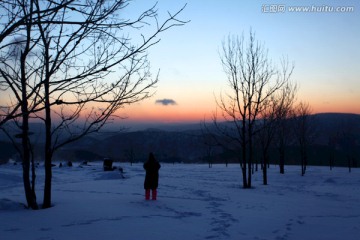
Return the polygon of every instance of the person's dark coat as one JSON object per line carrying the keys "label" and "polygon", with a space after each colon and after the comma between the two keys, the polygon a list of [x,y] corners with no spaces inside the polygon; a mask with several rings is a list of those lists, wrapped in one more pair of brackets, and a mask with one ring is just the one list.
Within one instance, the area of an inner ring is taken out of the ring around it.
{"label": "person's dark coat", "polygon": [[155,159],[154,155],[151,153],[150,152],[149,159],[143,166],[146,171],[146,174],[144,184],[144,189],[156,189],[158,188],[159,170],[161,166]]}

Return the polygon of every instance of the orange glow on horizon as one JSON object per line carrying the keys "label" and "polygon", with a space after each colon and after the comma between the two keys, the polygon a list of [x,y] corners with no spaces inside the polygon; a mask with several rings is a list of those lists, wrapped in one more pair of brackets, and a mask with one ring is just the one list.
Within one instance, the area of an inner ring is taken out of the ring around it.
{"label": "orange glow on horizon", "polygon": [[198,122],[210,119],[211,114],[211,110],[203,109],[186,109],[180,108],[176,106],[160,106],[156,107],[144,109],[141,109],[141,111],[135,111],[135,109],[128,110],[123,112],[126,116],[128,121],[141,122],[143,121],[150,122],[177,123],[178,122]]}
{"label": "orange glow on horizon", "polygon": [[[176,106],[154,106],[146,108],[132,108],[126,109],[121,112],[122,116],[126,116],[127,117],[126,121],[141,122],[159,122],[166,123],[189,122],[198,122],[211,120],[216,107],[213,108],[205,107],[202,108],[198,106],[193,108],[183,108]],[[356,106],[353,102],[353,104],[335,103],[331,104],[325,103],[315,103],[309,102],[312,110],[312,114],[321,113],[349,113],[360,114],[360,106]]]}
{"label": "orange glow on horizon", "polygon": [[[213,114],[216,110],[216,104],[212,101],[193,104],[190,103],[186,104],[184,103],[176,105],[168,105],[166,106],[158,104],[154,104],[154,101],[150,101],[126,106],[118,111],[115,115],[126,118],[120,121],[137,123],[141,123],[145,122],[150,123],[199,123],[202,121],[211,121]],[[356,102],[345,99],[342,102],[337,99],[332,99],[331,102],[320,101],[320,98],[316,99],[308,97],[303,99],[307,99],[312,111],[312,114],[321,113],[349,113],[360,114],[360,104],[356,104]],[[81,114],[83,119],[86,115],[86,110]],[[220,111],[218,116],[220,121],[221,115]],[[71,108],[67,108],[68,112]],[[88,107],[87,111],[89,111]]]}
{"label": "orange glow on horizon", "polygon": [[340,94],[339,92],[327,91],[322,89],[312,88],[302,92],[297,96],[298,102],[302,102],[309,103],[313,114],[320,113],[347,113],[360,114],[360,95],[350,92]]}
{"label": "orange glow on horizon", "polygon": [[313,114],[320,113],[345,113],[360,114],[360,106],[358,107],[351,105],[348,106],[340,104],[334,104],[330,105],[324,104],[315,104],[312,106],[312,112]]}

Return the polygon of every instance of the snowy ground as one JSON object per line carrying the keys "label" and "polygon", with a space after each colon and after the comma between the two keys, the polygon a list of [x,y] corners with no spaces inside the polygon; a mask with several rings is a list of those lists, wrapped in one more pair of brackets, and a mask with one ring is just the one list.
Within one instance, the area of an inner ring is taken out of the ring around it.
{"label": "snowy ground", "polygon": [[[355,169],[350,173],[344,168],[336,168],[332,171],[324,167],[309,167],[305,177],[300,177],[300,167],[287,167],[285,176],[278,174],[278,168],[271,166],[269,174],[269,186],[262,186],[260,172],[255,174],[253,180],[254,189],[245,190],[241,188],[241,173],[238,165],[215,165],[210,169],[205,165],[161,164],[158,201],[144,201],[143,190],[144,171],[141,164],[123,164],[125,179],[121,179],[119,172],[102,172],[101,163],[92,163],[92,165],[81,168],[77,166],[70,168],[53,168],[53,202],[55,206],[46,210],[33,211],[24,209],[22,205],[25,201],[23,192],[21,166],[8,165],[0,165],[0,240],[21,239],[68,239],[101,239],[154,239],[158,240],[229,239],[327,239],[353,240],[360,238],[360,169]],[[41,166],[37,171],[39,176],[38,194],[39,204],[42,200],[42,186],[43,170]]]}

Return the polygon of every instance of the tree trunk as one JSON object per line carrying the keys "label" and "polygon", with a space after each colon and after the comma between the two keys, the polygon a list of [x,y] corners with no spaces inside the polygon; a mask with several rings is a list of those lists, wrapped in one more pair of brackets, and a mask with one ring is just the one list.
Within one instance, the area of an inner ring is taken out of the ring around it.
{"label": "tree trunk", "polygon": [[[45,154],[45,182],[44,191],[43,208],[47,208],[51,207],[51,196],[52,166],[52,162],[51,135],[51,123],[50,108],[46,108],[46,118],[45,123],[46,133]],[[49,104],[48,101],[46,105]]]}
{"label": "tree trunk", "polygon": [[268,157],[266,151],[267,150],[264,150],[263,155],[263,166],[262,171],[263,169],[263,184],[266,185],[268,184],[267,177],[267,167],[266,167],[268,163]]}
{"label": "tree trunk", "polygon": [[331,171],[333,167],[334,157],[334,156],[332,149],[330,154],[329,161],[329,165]]}
{"label": "tree trunk", "polygon": [[243,188],[248,188],[247,178],[246,174],[247,174],[246,164],[243,164],[242,169],[243,183]]}
{"label": "tree trunk", "polygon": [[304,176],[304,163],[302,159],[301,164],[301,176]]}
{"label": "tree trunk", "polygon": [[[248,125],[248,142],[249,140],[248,147],[249,147],[248,154],[248,184],[247,188],[251,188],[252,184],[252,177],[253,159],[253,153],[252,144],[253,134],[251,121],[249,118]],[[249,113],[251,113],[251,108],[249,108]]]}
{"label": "tree trunk", "polygon": [[22,97],[21,95],[22,100],[21,104],[22,120],[22,131],[21,135],[22,139],[22,150],[23,179],[25,194],[27,202],[28,207],[34,209],[39,209],[36,201],[36,194],[33,190],[31,186],[30,179],[30,151],[31,151],[29,139],[29,114],[28,107],[27,92],[26,69],[25,62],[26,64],[26,55],[28,54],[21,52],[21,85]]}
{"label": "tree trunk", "polygon": [[283,147],[280,147],[279,151],[280,153],[280,160],[279,165],[280,169],[280,173],[283,174],[285,173],[284,167],[285,163],[285,155]]}
{"label": "tree trunk", "polygon": [[301,150],[301,157],[300,155],[301,159],[301,176],[304,176],[304,173],[305,169],[304,171],[305,166],[304,163],[305,165],[304,160],[303,150],[302,146],[300,146]]}
{"label": "tree trunk", "polygon": [[45,182],[44,191],[43,208],[47,208],[51,207],[51,190],[52,170],[52,162],[51,143],[51,120],[50,122],[46,121],[46,134],[45,153]]}
{"label": "tree trunk", "polygon": [[241,144],[243,145],[242,158],[242,164],[241,164],[243,180],[243,188],[247,188],[248,187],[247,176],[247,171],[246,154],[245,143]]}
{"label": "tree trunk", "polygon": [[[43,208],[47,208],[51,207],[51,192],[52,170],[52,143],[51,128],[52,122],[51,118],[50,97],[50,84],[49,63],[50,59],[48,49],[49,51],[49,47],[45,47],[45,65],[46,76],[44,86],[45,94],[44,92],[45,108],[45,182],[44,191]],[[44,37],[44,44],[48,44],[48,43]]]}
{"label": "tree trunk", "polygon": [[306,171],[307,160],[307,156],[306,147],[305,145],[300,145],[301,151],[301,175],[304,176]]}
{"label": "tree trunk", "polygon": [[31,167],[32,175],[31,186],[33,195],[35,198],[36,200],[35,184],[36,186],[36,169],[34,157],[34,154],[32,150],[30,144],[29,146],[31,153]]}
{"label": "tree trunk", "polygon": [[252,166],[250,158],[250,157],[249,155],[248,170],[248,174],[247,172],[248,176],[247,175],[248,179],[248,180],[246,188],[251,188],[251,184],[252,170]]}
{"label": "tree trunk", "polygon": [[28,116],[26,112],[24,115],[23,113],[22,134],[22,144],[23,152],[22,156],[23,176],[23,181],[26,199],[28,207],[34,209],[38,209],[38,206],[36,200],[36,195],[31,186],[30,179],[30,151],[28,135]]}
{"label": "tree trunk", "polygon": [[243,188],[248,188],[247,175],[247,157],[246,140],[246,134],[245,123],[245,119],[243,119],[242,122],[242,137],[241,135],[242,141],[242,166],[243,184]]}

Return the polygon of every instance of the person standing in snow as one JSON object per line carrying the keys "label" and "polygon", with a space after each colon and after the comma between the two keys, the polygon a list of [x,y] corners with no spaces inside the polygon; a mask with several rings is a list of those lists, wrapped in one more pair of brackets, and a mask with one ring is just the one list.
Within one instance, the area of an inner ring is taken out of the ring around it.
{"label": "person standing in snow", "polygon": [[149,158],[147,162],[145,162],[143,166],[146,171],[146,174],[144,183],[145,195],[145,199],[148,200],[150,199],[150,191],[151,189],[152,196],[152,200],[156,200],[157,198],[157,193],[159,174],[159,170],[161,166],[156,160],[153,153],[152,152],[149,154]]}

